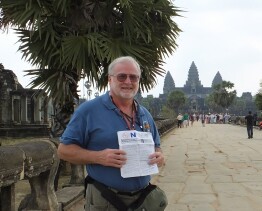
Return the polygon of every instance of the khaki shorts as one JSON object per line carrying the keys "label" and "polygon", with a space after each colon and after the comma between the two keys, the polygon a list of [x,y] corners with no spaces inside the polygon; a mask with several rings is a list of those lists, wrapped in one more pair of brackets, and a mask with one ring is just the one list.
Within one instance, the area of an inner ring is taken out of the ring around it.
{"label": "khaki shorts", "polygon": [[[86,196],[86,200],[85,211],[118,211],[112,204],[102,197],[100,191],[92,184],[88,184],[87,189]],[[141,194],[139,193],[133,196],[117,194],[117,195],[126,205],[130,205],[131,204],[138,199]]]}

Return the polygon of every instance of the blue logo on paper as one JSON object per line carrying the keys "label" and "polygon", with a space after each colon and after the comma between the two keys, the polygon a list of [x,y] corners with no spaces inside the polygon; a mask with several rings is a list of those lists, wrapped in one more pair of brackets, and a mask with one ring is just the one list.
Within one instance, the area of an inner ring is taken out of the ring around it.
{"label": "blue logo on paper", "polygon": [[131,139],[132,137],[136,138],[136,132],[132,132],[134,133],[130,133]]}

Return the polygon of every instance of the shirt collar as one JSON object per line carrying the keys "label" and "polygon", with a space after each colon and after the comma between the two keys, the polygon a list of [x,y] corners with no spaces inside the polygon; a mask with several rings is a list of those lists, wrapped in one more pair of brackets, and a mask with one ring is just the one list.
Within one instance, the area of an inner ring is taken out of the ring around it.
{"label": "shirt collar", "polygon": [[[105,106],[106,107],[110,110],[112,110],[116,109],[116,107],[112,101],[110,95],[109,96],[109,91],[107,91],[102,97],[102,101]],[[136,105],[137,107],[137,111],[140,116],[144,116],[145,114],[144,110],[141,107],[137,101],[135,100]]]}

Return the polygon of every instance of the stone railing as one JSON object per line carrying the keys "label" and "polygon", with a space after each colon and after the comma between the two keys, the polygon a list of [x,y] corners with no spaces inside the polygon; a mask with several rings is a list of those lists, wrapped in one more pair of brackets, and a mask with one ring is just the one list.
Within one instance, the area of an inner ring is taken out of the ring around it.
{"label": "stone railing", "polygon": [[164,119],[166,120],[162,120],[156,121],[156,125],[158,129],[160,136],[164,135],[165,133],[174,128],[177,124],[177,120],[175,119]]}
{"label": "stone railing", "polygon": [[59,210],[59,206],[54,188],[54,180],[59,163],[56,151],[56,147],[53,143],[46,141],[39,141],[35,142],[27,142],[18,144],[11,146],[0,146],[0,186],[1,190],[0,195],[0,211],[12,211],[17,210],[15,207],[15,184],[21,180],[28,180],[31,188],[31,193],[24,198],[19,205],[18,210]]}
{"label": "stone railing", "polygon": [[[67,210],[74,203],[83,198],[84,191],[83,186],[76,186],[70,189],[70,187],[65,187],[57,191],[55,191],[54,185],[59,165],[59,160],[57,156],[56,149],[57,149],[56,144],[50,141],[36,141],[32,142],[26,142],[14,145],[0,146],[0,211],[29,210],[43,210],[58,211]],[[31,193],[29,194],[22,200],[17,209],[15,207],[15,184],[21,180],[28,180],[31,188]],[[161,136],[166,132],[175,127],[176,120],[161,120],[156,122],[157,127]],[[73,177],[79,177],[80,181],[83,181],[82,174],[72,172]],[[79,167],[77,171],[84,168]],[[76,171],[73,167],[71,171]],[[77,178],[72,180],[77,181]]]}

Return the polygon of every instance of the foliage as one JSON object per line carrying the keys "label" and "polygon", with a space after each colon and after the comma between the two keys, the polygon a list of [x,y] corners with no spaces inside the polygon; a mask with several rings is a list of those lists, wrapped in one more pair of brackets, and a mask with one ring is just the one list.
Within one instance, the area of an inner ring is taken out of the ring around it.
{"label": "foliage", "polygon": [[256,105],[259,110],[262,110],[262,93],[257,93],[255,97],[256,97],[255,100]]}
{"label": "foliage", "polygon": [[150,95],[148,96],[142,100],[141,104],[148,109],[153,117],[156,117],[159,113],[160,112],[162,103],[161,103],[159,98],[154,98],[153,95]]}
{"label": "foliage", "polygon": [[186,98],[184,93],[180,91],[174,91],[170,93],[167,98],[167,107],[174,110],[175,111],[179,111],[180,108],[184,105],[185,105],[186,101]]}
{"label": "foliage", "polygon": [[152,106],[153,99],[154,101],[153,95],[148,95],[147,97],[142,99],[142,105],[148,109],[149,111],[151,104]]}
{"label": "foliage", "polygon": [[216,104],[222,107],[227,109],[233,102],[236,97],[236,90],[231,91],[229,91],[233,89],[234,85],[234,84],[228,81],[222,81],[222,83],[214,85],[213,88],[214,90],[212,94],[211,94],[213,99]]}
{"label": "foliage", "polygon": [[34,70],[28,70],[27,73],[33,79],[30,84],[33,88],[37,87],[43,89],[55,102],[60,103],[70,102],[78,98],[77,83],[81,77],[86,76],[92,84],[102,90],[107,88],[107,69],[110,62],[117,57],[127,55],[135,57],[141,65],[143,71],[140,87],[142,91],[151,89],[156,83],[157,76],[165,73],[162,67],[164,57],[174,51],[177,46],[176,39],[180,31],[177,25],[174,21],[174,17],[179,16],[178,12],[181,12],[168,0],[157,1],[147,0],[123,0],[119,1],[113,0],[78,0],[74,1],[66,0],[40,1],[26,0],[1,0],[0,29],[7,29],[13,26],[19,36],[20,45],[19,50],[23,53],[23,58],[33,65],[38,67]]}
{"label": "foliage", "polygon": [[219,105],[215,103],[214,96],[215,95],[212,94],[208,95],[205,99],[205,103],[208,107],[210,112],[220,112],[221,110],[221,106],[219,106]]}
{"label": "foliage", "polygon": [[230,114],[231,113],[233,113],[237,115],[244,115],[248,112],[246,112],[248,108],[247,107],[247,101],[244,99],[240,97],[236,97],[234,101],[229,107]]}
{"label": "foliage", "polygon": [[170,107],[164,106],[163,105],[161,112],[160,111],[160,116],[166,119],[170,119],[175,118],[176,114],[174,110],[169,108]]}
{"label": "foliage", "polygon": [[259,110],[262,110],[262,81],[260,84],[260,88],[261,87],[259,91],[256,95],[255,97],[255,101],[256,105]]}

